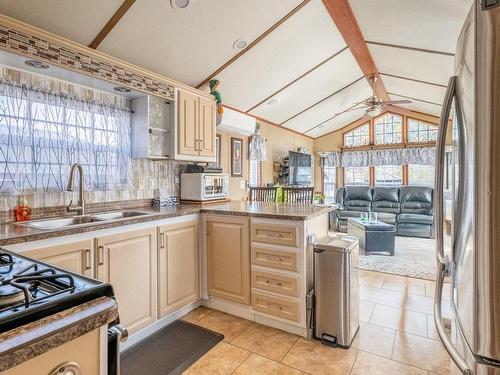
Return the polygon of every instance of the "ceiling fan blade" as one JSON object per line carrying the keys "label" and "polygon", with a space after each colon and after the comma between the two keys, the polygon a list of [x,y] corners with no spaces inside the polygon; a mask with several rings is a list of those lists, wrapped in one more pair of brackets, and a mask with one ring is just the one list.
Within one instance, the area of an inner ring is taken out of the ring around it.
{"label": "ceiling fan blade", "polygon": [[386,110],[390,110],[401,113],[405,114],[409,114],[412,112],[411,110],[406,108],[398,107],[391,105],[386,105],[384,106]]}
{"label": "ceiling fan blade", "polygon": [[404,100],[387,101],[381,102],[385,105],[403,104],[409,104],[413,102],[410,100],[406,100],[406,99]]}
{"label": "ceiling fan blade", "polygon": [[357,110],[364,109],[363,107],[358,107],[356,108],[350,108],[348,109],[335,114],[335,116],[345,113]]}

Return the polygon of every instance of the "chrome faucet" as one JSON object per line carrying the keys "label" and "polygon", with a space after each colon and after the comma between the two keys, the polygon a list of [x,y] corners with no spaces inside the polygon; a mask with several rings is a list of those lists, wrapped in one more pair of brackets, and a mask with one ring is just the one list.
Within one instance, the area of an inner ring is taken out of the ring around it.
{"label": "chrome faucet", "polygon": [[84,174],[83,167],[78,163],[74,163],[71,167],[68,178],[67,187],[67,191],[74,191],[74,179],[75,171],[78,170],[80,178],[79,183],[78,206],[72,206],[72,199],[66,209],[67,212],[72,212],[76,211],[80,215],[85,215],[85,203],[83,195],[84,195]]}

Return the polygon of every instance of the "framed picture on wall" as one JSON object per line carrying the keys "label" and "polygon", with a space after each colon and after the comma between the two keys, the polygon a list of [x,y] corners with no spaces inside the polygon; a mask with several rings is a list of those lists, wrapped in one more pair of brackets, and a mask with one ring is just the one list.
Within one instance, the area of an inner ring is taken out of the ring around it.
{"label": "framed picture on wall", "polygon": [[242,163],[243,147],[243,139],[239,138],[231,137],[231,177],[242,177],[243,161]]}

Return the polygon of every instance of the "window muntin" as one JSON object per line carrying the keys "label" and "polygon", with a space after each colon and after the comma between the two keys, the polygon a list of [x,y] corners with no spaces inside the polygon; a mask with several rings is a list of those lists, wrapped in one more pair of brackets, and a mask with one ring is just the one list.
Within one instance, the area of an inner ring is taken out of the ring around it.
{"label": "window muntin", "polygon": [[375,135],[375,145],[394,144],[402,144],[402,122],[403,120],[401,116],[393,114],[386,114],[382,116],[375,119],[374,129]]}
{"label": "window muntin", "polygon": [[261,161],[253,160],[248,161],[250,165],[249,184],[252,187],[257,187],[262,185],[261,166]]}
{"label": "window muntin", "polygon": [[370,125],[371,124],[367,123],[351,131],[344,134],[344,147],[358,147],[367,145],[370,143],[370,139],[369,130]]}
{"label": "window muntin", "polygon": [[408,141],[411,143],[420,143],[433,142],[437,140],[437,136],[438,130],[437,126],[419,120],[408,118]]}
{"label": "window muntin", "polygon": [[430,165],[422,165],[408,164],[408,184],[411,185],[423,186],[427,186],[434,187],[434,178],[435,178],[434,174],[435,170],[434,166]]}
{"label": "window muntin", "polygon": [[328,167],[324,166],[323,169],[323,193],[325,197],[325,202],[330,203],[335,201],[335,196],[337,187],[336,178],[336,167]]}
{"label": "window muntin", "polygon": [[375,186],[379,186],[392,187],[401,186],[403,182],[402,166],[374,166],[375,176]]}
{"label": "window muntin", "polygon": [[344,181],[346,186],[353,185],[370,185],[370,167],[349,167],[344,169]]}

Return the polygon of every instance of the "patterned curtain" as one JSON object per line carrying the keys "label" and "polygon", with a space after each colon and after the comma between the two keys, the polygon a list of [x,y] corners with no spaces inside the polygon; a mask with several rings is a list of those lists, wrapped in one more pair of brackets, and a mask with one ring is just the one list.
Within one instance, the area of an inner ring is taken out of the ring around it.
{"label": "patterned curtain", "polygon": [[435,165],[435,147],[421,147],[423,148],[407,147],[409,148],[389,149],[379,149],[359,151],[344,151],[342,155],[342,161],[341,163],[343,167],[363,167],[391,165],[417,164],[420,165]]}
{"label": "patterned curtain", "polygon": [[405,163],[408,164],[431,165],[435,165],[435,155],[436,151],[435,147],[425,147],[421,148],[405,148]]}
{"label": "patterned curtain", "polygon": [[341,165],[341,157],[342,153],[340,152],[330,152],[328,153],[327,153],[326,157],[321,158],[322,166],[327,167],[340,167]]}
{"label": "patterned curtain", "polygon": [[129,109],[93,100],[86,100],[67,94],[53,94],[46,91],[17,84],[4,80],[0,80],[0,191],[15,193],[59,191],[65,190],[69,169],[72,163],[80,163],[84,166],[86,190],[105,190],[113,188],[129,186],[131,182],[131,114]]}
{"label": "patterned curtain", "polygon": [[371,161],[370,150],[363,151],[347,151],[343,152],[342,157],[342,167],[363,167],[371,165]]}

